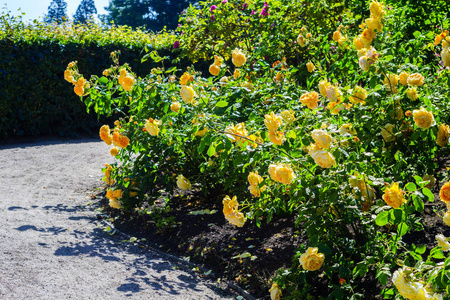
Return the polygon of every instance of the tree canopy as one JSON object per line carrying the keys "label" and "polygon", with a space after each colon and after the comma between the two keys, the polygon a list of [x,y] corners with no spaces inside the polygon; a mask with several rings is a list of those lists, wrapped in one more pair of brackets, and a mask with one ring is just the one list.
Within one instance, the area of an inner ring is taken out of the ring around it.
{"label": "tree canopy", "polygon": [[63,0],[52,0],[48,8],[48,12],[44,19],[44,21],[49,23],[54,22],[58,23],[59,24],[63,22],[66,17],[67,19],[67,3]]}
{"label": "tree canopy", "polygon": [[189,4],[196,1],[190,0],[133,0],[111,0],[108,7],[105,8],[109,13],[106,17],[106,21],[114,21],[115,24],[122,25],[128,25],[134,28],[139,27],[145,27],[150,30],[157,31],[161,30],[165,26],[169,29],[174,29],[177,27],[179,15],[183,9],[187,8]]}
{"label": "tree canopy", "polygon": [[75,15],[74,13],[73,19],[74,23],[85,23],[88,21],[87,20],[91,19],[93,15],[97,14],[97,10],[95,6],[94,0],[82,0],[77,9]]}

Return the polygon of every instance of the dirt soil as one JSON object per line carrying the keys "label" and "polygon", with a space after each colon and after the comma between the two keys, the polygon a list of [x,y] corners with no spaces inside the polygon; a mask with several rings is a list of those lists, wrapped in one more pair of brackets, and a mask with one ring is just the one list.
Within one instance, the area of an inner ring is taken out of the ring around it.
{"label": "dirt soil", "polygon": [[0,245],[0,299],[193,299],[221,299],[233,297],[230,293],[219,289],[212,278],[203,278],[180,263],[137,243],[123,242],[124,237],[118,234],[112,235],[107,234],[104,221],[98,218],[98,202],[91,193],[101,185],[101,169],[105,163],[113,160],[109,153],[109,146],[97,139],[84,138],[75,140],[35,140],[30,142],[10,143],[0,142]]}

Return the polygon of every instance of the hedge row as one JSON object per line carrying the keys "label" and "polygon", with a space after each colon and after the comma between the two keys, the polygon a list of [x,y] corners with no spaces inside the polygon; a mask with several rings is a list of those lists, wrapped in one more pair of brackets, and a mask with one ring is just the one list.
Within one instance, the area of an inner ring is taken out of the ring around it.
{"label": "hedge row", "polygon": [[64,81],[64,71],[69,63],[75,59],[88,77],[92,74],[101,74],[103,70],[111,66],[110,52],[117,50],[121,50],[120,61],[128,63],[137,75],[144,75],[157,65],[151,60],[140,63],[146,49],[157,49],[160,55],[170,56],[174,36],[164,32],[157,35],[132,30],[125,26],[120,27],[114,26],[106,29],[94,24],[80,26],[67,23],[59,26],[40,23],[36,21],[32,24],[25,25],[20,18],[14,18],[8,15],[0,15],[0,139],[18,136],[57,135],[66,136],[75,136],[81,133],[90,133],[98,130],[100,124],[94,114],[87,114],[85,106],[74,93],[73,88]]}

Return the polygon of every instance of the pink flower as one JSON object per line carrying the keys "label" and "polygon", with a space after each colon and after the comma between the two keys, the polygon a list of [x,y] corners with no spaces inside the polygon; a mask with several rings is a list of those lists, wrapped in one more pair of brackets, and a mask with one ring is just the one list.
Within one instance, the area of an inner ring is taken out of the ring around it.
{"label": "pink flower", "polygon": [[218,7],[216,5],[212,5],[210,8],[210,12],[212,12]]}
{"label": "pink flower", "polygon": [[229,1],[227,0],[223,0],[222,3],[223,4],[227,3]]}
{"label": "pink flower", "polygon": [[180,42],[179,41],[175,41],[173,45],[173,48],[176,49],[180,46]]}

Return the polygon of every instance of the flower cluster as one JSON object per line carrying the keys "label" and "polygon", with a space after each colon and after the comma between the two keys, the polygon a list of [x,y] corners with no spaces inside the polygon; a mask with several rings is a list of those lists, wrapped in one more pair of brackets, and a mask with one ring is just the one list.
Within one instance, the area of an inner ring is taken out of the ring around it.
{"label": "flower cluster", "polygon": [[257,171],[253,172],[250,172],[248,176],[248,180],[250,185],[249,188],[248,188],[251,194],[256,197],[260,197],[261,195],[261,191],[264,191],[265,187],[266,186],[260,187],[259,188],[260,183],[264,182],[263,181],[263,178],[259,175]]}
{"label": "flower cluster", "polygon": [[331,152],[325,151],[331,147],[332,139],[330,134],[324,130],[320,129],[317,129],[312,131],[311,135],[315,142],[308,147],[308,154],[312,157],[316,164],[323,168],[329,168],[336,165],[335,159]]}
{"label": "flower cluster", "polygon": [[223,202],[223,212],[226,219],[232,224],[236,226],[241,227],[243,226],[246,220],[246,219],[242,212],[239,212],[238,209],[239,204],[236,197],[230,198],[228,195],[224,197]]}
{"label": "flower cluster", "polygon": [[151,118],[149,118],[146,122],[144,126],[145,131],[149,133],[152,136],[158,136],[160,131],[159,127],[162,123],[161,121]]}
{"label": "flower cluster", "polygon": [[81,97],[86,95],[86,91],[89,87],[89,83],[84,79],[84,77],[79,74],[77,67],[77,62],[70,62],[67,67],[64,73],[64,76],[65,80],[73,84],[74,86],[74,93]]}
{"label": "flower cluster", "polygon": [[426,285],[425,283],[414,279],[413,274],[413,269],[406,267],[404,267],[395,271],[392,277],[392,281],[395,286],[399,292],[401,296],[407,299],[419,299],[436,300],[443,299],[441,295],[433,293]]}
{"label": "flower cluster", "polygon": [[136,81],[134,76],[125,69],[121,69],[120,72],[120,74],[118,78],[119,83],[125,91],[131,91],[132,88],[135,82]]}
{"label": "flower cluster", "polygon": [[290,164],[284,164],[279,163],[275,164],[270,164],[268,170],[268,172],[273,181],[279,182],[283,184],[290,184],[292,180],[296,178],[296,176],[291,167]]}
{"label": "flower cluster", "polygon": [[284,133],[277,130],[282,123],[283,119],[281,116],[274,114],[274,112],[271,112],[270,115],[265,115],[265,119],[264,122],[269,131],[268,136],[270,141],[275,144],[280,146],[283,142]]}
{"label": "flower cluster", "polygon": [[119,209],[121,208],[121,204],[118,199],[122,198],[122,191],[123,190],[119,189],[114,190],[108,189],[106,193],[106,198],[109,199],[109,205],[114,208]]}

